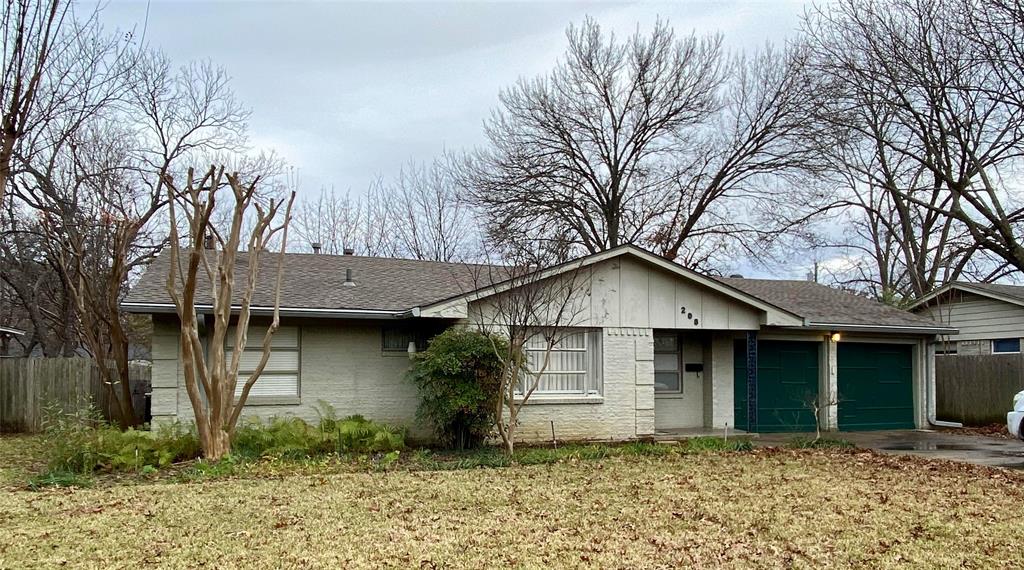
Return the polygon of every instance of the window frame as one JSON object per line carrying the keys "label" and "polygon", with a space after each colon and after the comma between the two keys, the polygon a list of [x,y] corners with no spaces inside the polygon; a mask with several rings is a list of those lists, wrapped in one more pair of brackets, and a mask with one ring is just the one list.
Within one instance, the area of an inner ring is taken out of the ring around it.
{"label": "window frame", "polygon": [[[296,382],[294,395],[255,395],[251,393],[246,399],[245,406],[296,405],[301,404],[302,385],[302,329],[298,326],[288,326],[277,329],[287,328],[296,330],[296,335],[295,347],[271,347],[271,355],[275,352],[287,352],[296,354],[296,363],[295,374]],[[225,359],[230,358],[234,341],[234,331],[237,325],[231,325],[225,339]],[[249,341],[243,352],[261,353],[262,349],[262,333],[258,338],[258,342],[253,343],[253,336],[249,335]],[[236,390],[242,385],[252,371],[239,367]],[[253,388],[265,376],[286,375],[273,372],[269,373],[264,369]],[[250,324],[250,329],[261,326]]]}
{"label": "window frame", "polygon": [[[653,374],[655,378],[654,387],[655,396],[681,396],[684,391],[684,364],[682,340],[677,330],[670,332],[653,332],[652,337],[654,348],[653,352],[656,363],[658,354],[672,354],[676,356],[677,363],[675,372],[677,377],[677,388],[669,390],[659,390],[656,381],[658,371],[655,363]],[[676,347],[674,351],[658,351],[656,339],[659,336],[666,337],[670,336],[676,338]]]}
{"label": "window frame", "polygon": [[[601,333],[601,329],[572,328],[570,333],[565,334],[564,338],[578,334],[583,335],[583,348],[552,348],[551,353],[560,352],[567,352],[584,353],[588,366],[583,370],[547,370],[541,374],[541,378],[538,382],[538,388],[533,391],[529,398],[529,402],[551,403],[555,402],[562,403],[601,401],[603,397],[603,355]],[[550,374],[583,374],[583,390],[541,390],[540,386],[544,377]],[[524,346],[528,362],[530,352],[543,353],[547,348],[540,348],[530,349],[528,340]],[[524,393],[517,387],[516,398],[521,399]]]}
{"label": "window frame", "polygon": [[386,336],[390,332],[400,332],[409,335],[416,346],[416,352],[421,352],[426,349],[429,337],[427,333],[414,327],[406,325],[383,325],[381,328],[381,353],[385,356],[404,356],[409,354],[408,349],[408,341],[403,348],[388,348]]}
{"label": "window frame", "polygon": [[[1021,354],[1021,339],[1019,338],[1010,338],[992,339],[990,345],[992,354]],[[999,342],[1016,342],[1017,347],[1016,350],[997,350],[995,344]]]}

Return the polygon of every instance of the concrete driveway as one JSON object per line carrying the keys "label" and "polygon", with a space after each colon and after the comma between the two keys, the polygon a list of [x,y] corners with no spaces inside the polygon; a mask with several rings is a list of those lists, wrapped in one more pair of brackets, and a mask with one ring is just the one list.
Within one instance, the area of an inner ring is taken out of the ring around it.
{"label": "concrete driveway", "polygon": [[[897,431],[849,432],[830,433],[826,436],[847,440],[862,448],[867,448],[883,453],[914,455],[931,458],[952,460],[982,465],[1015,469],[1024,469],[1024,442],[1018,440],[934,431],[912,430],[901,430]],[[754,440],[758,445],[780,445],[793,438],[795,434],[760,434]]]}

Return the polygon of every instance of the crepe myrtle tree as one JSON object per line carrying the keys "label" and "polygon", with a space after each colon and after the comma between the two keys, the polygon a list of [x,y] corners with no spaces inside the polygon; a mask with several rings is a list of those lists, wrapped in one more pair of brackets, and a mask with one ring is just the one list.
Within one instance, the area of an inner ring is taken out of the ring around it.
{"label": "crepe myrtle tree", "polygon": [[[225,173],[224,168],[212,167],[199,177],[190,169],[183,189],[169,175],[164,178],[168,189],[170,226],[170,269],[167,279],[167,288],[180,320],[180,341],[186,390],[193,409],[204,457],[218,461],[230,452],[232,435],[250,391],[262,373],[270,357],[272,338],[279,326],[279,304],[288,227],[295,195],[261,201],[257,194],[258,177],[248,183],[237,173]],[[270,292],[273,300],[272,320],[262,339],[260,358],[253,372],[241,380],[238,374],[241,357],[246,347],[251,304],[256,288],[262,258],[272,244],[279,244],[280,250],[276,255],[276,271]],[[201,272],[210,289],[210,296],[199,301],[210,304],[214,324],[205,348],[200,333],[196,308]],[[225,180],[232,199],[230,222],[226,227],[211,222]],[[247,249],[245,273],[236,277],[237,252],[244,238]],[[236,320],[233,338],[226,338],[233,316]],[[187,227],[187,236],[179,237],[178,222]],[[231,350],[229,358],[224,344],[230,340]],[[236,390],[239,381],[245,382],[236,398]]]}
{"label": "crepe myrtle tree", "polygon": [[471,304],[470,315],[481,331],[507,339],[505,343],[492,342],[495,353],[501,364],[495,408],[496,428],[506,454],[512,456],[521,411],[538,388],[551,363],[552,352],[582,324],[590,298],[589,271],[578,261],[560,261],[565,255],[553,252],[549,247],[527,248],[521,245],[510,251],[505,251],[500,257],[501,264],[473,266],[477,284],[495,294]]}

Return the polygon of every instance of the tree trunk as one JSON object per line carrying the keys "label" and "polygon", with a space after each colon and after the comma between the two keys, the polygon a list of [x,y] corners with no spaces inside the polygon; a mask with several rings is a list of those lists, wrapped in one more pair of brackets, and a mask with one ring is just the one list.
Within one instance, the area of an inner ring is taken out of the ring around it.
{"label": "tree trunk", "polygon": [[211,426],[209,430],[206,430],[201,434],[200,441],[203,452],[203,456],[210,461],[219,461],[230,453],[231,446],[230,441],[230,434],[225,430],[219,427]]}

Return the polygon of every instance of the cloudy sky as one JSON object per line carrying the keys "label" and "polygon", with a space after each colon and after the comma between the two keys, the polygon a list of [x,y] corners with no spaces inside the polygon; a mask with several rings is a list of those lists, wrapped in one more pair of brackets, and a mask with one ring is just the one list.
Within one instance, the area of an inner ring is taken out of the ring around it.
{"label": "cloudy sky", "polygon": [[102,17],[107,27],[144,30],[146,41],[181,62],[207,58],[227,69],[238,97],[252,107],[251,133],[254,146],[275,149],[299,170],[300,193],[312,193],[325,186],[360,194],[377,174],[387,176],[409,160],[429,160],[445,149],[467,148],[482,143],[482,122],[496,103],[499,90],[522,76],[534,76],[550,70],[566,47],[564,28],[589,16],[621,35],[650,28],[659,17],[670,22],[679,33],[722,33],[730,49],[754,49],[769,41],[782,43],[798,24],[805,3],[795,2],[554,3],[381,3],[280,2],[141,2],[122,0],[108,3]]}

